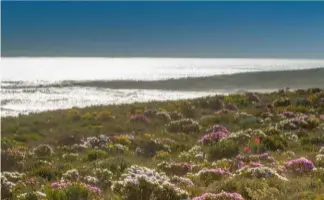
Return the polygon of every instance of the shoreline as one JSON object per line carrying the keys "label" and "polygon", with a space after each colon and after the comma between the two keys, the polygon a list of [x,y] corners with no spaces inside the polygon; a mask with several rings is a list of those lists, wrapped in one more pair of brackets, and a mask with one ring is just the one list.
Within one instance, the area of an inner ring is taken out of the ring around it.
{"label": "shoreline", "polygon": [[[144,104],[159,103],[164,103],[182,101],[191,101],[203,98],[205,98],[213,96],[218,96],[223,97],[231,95],[241,95],[247,93],[251,93],[249,92],[260,94],[268,94],[277,92],[283,89],[252,89],[247,91],[245,90],[232,92],[232,93],[225,90],[216,92],[210,91],[205,91],[203,92],[210,93],[205,95],[196,97],[186,98],[171,99],[165,100],[158,100],[138,101],[126,102],[111,104],[97,104],[82,106],[73,106],[68,108],[54,109],[38,111],[39,112],[20,113],[16,115],[9,115],[3,116],[1,111],[0,115],[0,119],[11,118],[16,118],[20,115],[25,116],[32,115],[36,115],[42,113],[47,113],[59,111],[63,111],[68,110],[73,108],[82,109],[88,109],[92,107],[96,108],[99,107],[104,108],[114,106],[126,106],[126,105],[130,106],[133,104],[141,104],[146,105]],[[306,90],[309,88],[305,87],[307,88],[302,88],[296,89],[292,88],[288,88],[290,92],[296,92],[296,90]],[[186,91],[181,91],[184,92]]]}

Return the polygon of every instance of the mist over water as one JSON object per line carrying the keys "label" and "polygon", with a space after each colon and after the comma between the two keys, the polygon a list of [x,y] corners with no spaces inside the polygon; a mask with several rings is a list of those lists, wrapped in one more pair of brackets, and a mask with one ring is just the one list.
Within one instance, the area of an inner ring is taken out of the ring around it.
{"label": "mist over water", "polygon": [[292,88],[315,87],[323,87],[324,67],[324,60],[280,59],[213,59],[191,58],[1,58],[1,112],[2,116],[24,114],[49,110],[68,108],[75,106],[80,107],[102,104],[111,104],[128,103],[138,101],[163,100],[185,98],[192,98],[220,93],[228,93],[252,90],[258,91],[273,90],[287,86]]}

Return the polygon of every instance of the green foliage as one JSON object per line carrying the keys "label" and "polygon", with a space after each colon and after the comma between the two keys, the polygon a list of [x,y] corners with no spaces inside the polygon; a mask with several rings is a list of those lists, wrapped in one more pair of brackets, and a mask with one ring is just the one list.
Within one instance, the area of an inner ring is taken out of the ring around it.
{"label": "green foliage", "polygon": [[31,174],[35,176],[38,176],[45,179],[49,181],[57,180],[62,176],[62,172],[58,170],[55,166],[49,165],[42,165],[32,170]]}
{"label": "green foliage", "polygon": [[286,140],[279,136],[275,135],[274,136],[270,136],[265,138],[262,140],[259,149],[260,147],[260,151],[270,151],[285,150],[288,146],[288,144]]}
{"label": "green foliage", "polygon": [[107,155],[108,154],[104,151],[100,150],[90,150],[87,155],[87,160],[89,161],[93,161],[99,159],[105,158]]}
{"label": "green foliage", "polygon": [[239,146],[236,142],[229,140],[224,140],[217,143],[215,144],[209,149],[208,154],[208,158],[211,160],[215,160],[225,158],[230,158],[236,156],[239,152],[240,151]]}

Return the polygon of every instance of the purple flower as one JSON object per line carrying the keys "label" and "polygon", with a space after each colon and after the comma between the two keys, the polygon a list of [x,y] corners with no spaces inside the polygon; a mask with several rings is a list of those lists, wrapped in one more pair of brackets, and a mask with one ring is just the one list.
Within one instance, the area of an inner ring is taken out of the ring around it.
{"label": "purple flower", "polygon": [[252,161],[251,166],[256,167],[262,166],[261,165],[261,163],[259,162],[253,162]]}
{"label": "purple flower", "polygon": [[62,181],[57,181],[59,182],[55,182],[51,184],[51,187],[55,189],[57,188],[58,189],[65,188],[70,185],[70,183]]}
{"label": "purple flower", "polygon": [[223,132],[227,134],[229,134],[229,132],[227,128],[223,126],[219,125],[214,125],[212,128],[212,130],[208,132]]}
{"label": "purple flower", "polygon": [[293,112],[289,111],[286,111],[281,114],[281,115],[288,118],[291,118],[296,116]]}
{"label": "purple flower", "polygon": [[87,185],[88,190],[89,190],[96,193],[100,194],[101,192],[101,190],[97,187],[89,185]]}
{"label": "purple flower", "polygon": [[313,167],[314,169],[314,164],[309,160],[305,158],[297,158],[299,159],[290,160],[285,163],[285,167],[293,172],[302,173],[306,173],[312,171]]}
{"label": "purple flower", "polygon": [[134,121],[148,122],[148,119],[145,115],[141,114],[135,114],[131,116],[130,120],[136,122]]}
{"label": "purple flower", "polygon": [[261,159],[265,159],[268,158],[269,154],[266,152],[259,155],[260,160]]}
{"label": "purple flower", "polygon": [[228,134],[226,132],[218,131],[219,132],[214,132],[210,134],[205,135],[198,141],[204,144],[215,142],[219,141],[222,138],[227,136]]}

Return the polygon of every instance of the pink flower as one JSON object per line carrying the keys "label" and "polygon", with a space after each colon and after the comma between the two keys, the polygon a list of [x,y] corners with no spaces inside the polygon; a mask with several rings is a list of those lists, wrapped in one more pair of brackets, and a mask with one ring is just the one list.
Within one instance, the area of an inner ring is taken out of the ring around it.
{"label": "pink flower", "polygon": [[268,158],[269,154],[266,152],[264,153],[263,153],[259,155],[260,159],[263,159]]}
{"label": "pink flower", "polygon": [[305,158],[297,158],[299,159],[290,160],[285,163],[285,167],[290,170],[296,173],[306,173],[312,171],[313,168],[315,167],[313,163],[309,160]]}
{"label": "pink flower", "polygon": [[132,115],[130,119],[131,121],[135,121],[148,122],[148,118],[144,115],[140,114],[134,114],[136,115]]}
{"label": "pink flower", "polygon": [[324,115],[320,115],[319,118],[322,120],[324,120]]}
{"label": "pink flower", "polygon": [[252,161],[251,166],[256,167],[262,166],[261,165],[261,163],[259,162],[253,162]]}
{"label": "pink flower", "polygon": [[222,138],[227,136],[227,133],[225,132],[220,131],[216,132],[213,133],[209,134],[208,134],[202,137],[202,138],[198,141],[204,144],[215,142],[219,141]]}
{"label": "pink flower", "polygon": [[260,143],[260,138],[256,137],[258,138],[254,138],[254,142],[258,144]]}

